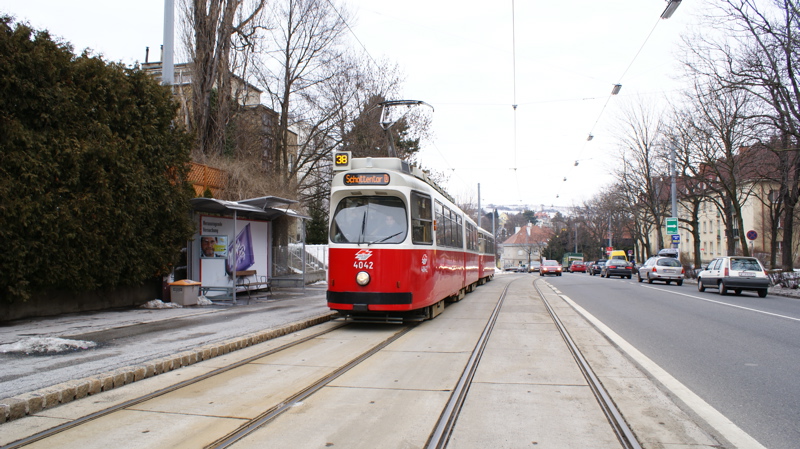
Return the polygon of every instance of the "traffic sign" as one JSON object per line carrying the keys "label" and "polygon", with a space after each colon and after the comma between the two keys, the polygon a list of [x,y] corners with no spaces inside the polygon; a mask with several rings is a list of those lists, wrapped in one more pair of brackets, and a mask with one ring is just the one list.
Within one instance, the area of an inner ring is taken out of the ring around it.
{"label": "traffic sign", "polygon": [[756,239],[758,235],[756,231],[752,230],[751,230],[746,233],[746,238],[750,240],[754,240]]}
{"label": "traffic sign", "polygon": [[671,237],[673,242],[677,242],[680,241],[680,235],[678,234],[673,234]]}
{"label": "traffic sign", "polygon": [[666,218],[666,232],[667,234],[671,234],[673,235],[678,234],[678,219],[676,218]]}

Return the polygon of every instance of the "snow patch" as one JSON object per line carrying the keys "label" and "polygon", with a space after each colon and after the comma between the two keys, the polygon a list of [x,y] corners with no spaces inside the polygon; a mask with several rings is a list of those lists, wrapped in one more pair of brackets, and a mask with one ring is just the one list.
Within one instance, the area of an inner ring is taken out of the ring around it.
{"label": "snow patch", "polygon": [[182,306],[178,304],[170,302],[166,303],[158,299],[156,299],[148,302],[139,307],[149,309],[157,309],[178,308],[182,308]]}
{"label": "snow patch", "polygon": [[90,349],[96,346],[96,343],[91,341],[73,340],[51,337],[31,337],[15,343],[0,345],[0,353],[22,353],[29,354],[52,353]]}

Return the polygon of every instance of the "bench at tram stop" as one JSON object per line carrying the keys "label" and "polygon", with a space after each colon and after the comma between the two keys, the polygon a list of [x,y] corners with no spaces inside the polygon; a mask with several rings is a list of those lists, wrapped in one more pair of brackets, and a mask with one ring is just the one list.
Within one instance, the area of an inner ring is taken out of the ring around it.
{"label": "bench at tram stop", "polygon": [[265,275],[258,275],[257,270],[242,270],[237,272],[236,270],[237,288],[242,288],[248,292],[249,297],[251,290],[259,290],[264,289],[268,292],[272,293],[271,286],[271,280]]}

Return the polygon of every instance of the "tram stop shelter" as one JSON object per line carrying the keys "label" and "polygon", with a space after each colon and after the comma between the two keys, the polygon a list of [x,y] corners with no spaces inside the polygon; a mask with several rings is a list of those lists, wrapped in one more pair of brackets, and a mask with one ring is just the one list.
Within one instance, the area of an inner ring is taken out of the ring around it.
{"label": "tram stop shelter", "polygon": [[237,295],[246,293],[248,298],[252,290],[270,290],[276,277],[287,276],[298,278],[305,286],[305,267],[290,266],[290,252],[301,252],[301,260],[305,261],[304,230],[307,217],[290,208],[298,201],[271,196],[265,196],[238,201],[229,201],[212,198],[194,198],[190,200],[196,225],[195,234],[187,246],[187,278],[200,282],[200,293],[213,301],[230,301],[237,304]]}

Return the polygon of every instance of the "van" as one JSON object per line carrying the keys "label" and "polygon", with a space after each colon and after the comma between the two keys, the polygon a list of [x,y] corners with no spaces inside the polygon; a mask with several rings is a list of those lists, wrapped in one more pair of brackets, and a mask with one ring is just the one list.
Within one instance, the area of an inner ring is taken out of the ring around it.
{"label": "van", "polygon": [[612,250],[608,258],[609,259],[623,259],[626,261],[628,261],[627,255],[626,251],[622,250]]}

